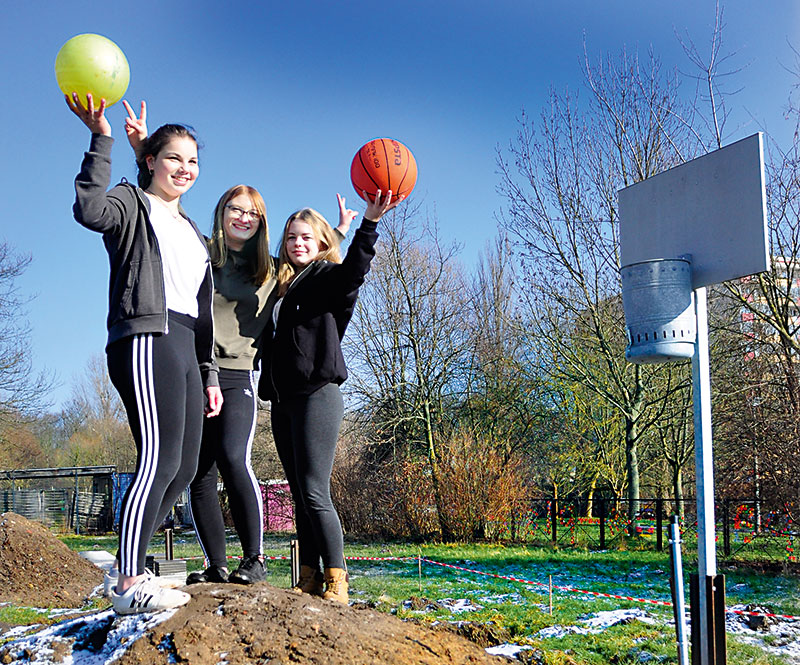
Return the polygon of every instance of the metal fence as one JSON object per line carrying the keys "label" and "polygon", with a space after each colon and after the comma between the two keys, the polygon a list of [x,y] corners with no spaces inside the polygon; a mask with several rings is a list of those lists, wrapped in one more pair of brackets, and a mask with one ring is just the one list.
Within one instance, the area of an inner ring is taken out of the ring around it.
{"label": "metal fence", "polygon": [[112,479],[116,475],[114,466],[92,466],[86,467],[0,470],[0,512],[16,512],[25,517],[66,531],[70,530],[76,533],[103,532],[110,530],[113,518],[113,498]]}
{"label": "metal fence", "polygon": [[14,512],[28,519],[67,531],[78,533],[90,533],[104,532],[110,529],[111,503],[109,496],[90,492],[76,491],[70,487],[56,489],[26,489],[0,490],[0,512]]}
{"label": "metal fence", "polygon": [[[590,503],[586,498],[549,499],[533,500],[527,510],[500,520],[488,518],[486,532],[488,538],[557,545],[563,547],[577,546],[603,549],[627,546],[634,541],[638,547],[649,547],[661,551],[668,545],[668,524],[671,514],[679,515],[683,541],[690,547],[697,539],[696,503],[694,499],[641,498],[634,505],[627,499],[594,498]],[[725,499],[715,505],[717,555],[726,558],[754,558],[796,561],[795,547],[800,536],[800,526],[794,520],[791,506],[774,506],[749,499]]]}

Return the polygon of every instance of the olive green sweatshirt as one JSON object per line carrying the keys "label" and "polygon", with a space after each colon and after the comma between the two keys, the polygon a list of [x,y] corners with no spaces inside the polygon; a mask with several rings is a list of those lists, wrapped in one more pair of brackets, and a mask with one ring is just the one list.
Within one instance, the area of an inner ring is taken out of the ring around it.
{"label": "olive green sweatshirt", "polygon": [[257,369],[260,338],[268,322],[269,312],[266,306],[269,297],[276,283],[274,278],[270,278],[262,286],[256,286],[253,282],[245,259],[240,253],[228,249],[228,259],[223,267],[213,269],[214,286],[213,303],[214,327],[214,344],[216,357],[219,367],[228,369],[245,370]]}

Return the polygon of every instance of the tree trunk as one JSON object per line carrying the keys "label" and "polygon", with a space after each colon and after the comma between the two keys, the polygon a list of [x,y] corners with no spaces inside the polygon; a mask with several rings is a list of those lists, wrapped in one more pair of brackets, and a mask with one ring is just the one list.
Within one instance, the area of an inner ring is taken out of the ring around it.
{"label": "tree trunk", "polygon": [[627,489],[628,507],[628,517],[630,521],[630,535],[636,535],[636,518],[639,512],[640,490],[640,476],[638,454],[638,442],[640,434],[639,427],[639,419],[641,414],[643,399],[641,385],[637,377],[637,384],[630,412],[625,421],[625,442],[627,475],[628,485]]}
{"label": "tree trunk", "polygon": [[591,482],[589,488],[587,495],[587,504],[585,513],[584,517],[590,518],[592,517],[594,497],[596,491],[597,485],[597,477],[594,477]]}
{"label": "tree trunk", "polygon": [[755,528],[756,532],[760,532],[762,524],[761,503],[762,496],[761,487],[761,478],[760,461],[758,447],[758,439],[756,434],[753,444],[753,465],[754,487],[754,495],[755,505],[754,510]]}

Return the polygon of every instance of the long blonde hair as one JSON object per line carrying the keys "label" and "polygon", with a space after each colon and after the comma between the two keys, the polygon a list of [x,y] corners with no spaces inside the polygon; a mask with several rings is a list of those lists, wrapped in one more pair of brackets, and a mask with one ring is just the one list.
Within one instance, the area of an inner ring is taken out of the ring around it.
{"label": "long blonde hair", "polygon": [[240,195],[247,195],[251,200],[255,210],[259,213],[261,222],[255,236],[246,242],[246,248],[253,250],[246,253],[247,258],[253,281],[256,285],[260,286],[275,275],[274,263],[270,255],[266,207],[263,198],[255,188],[241,184],[232,187],[225,192],[219,200],[215,208],[212,235],[208,242],[211,261],[213,266],[218,267],[224,266],[228,257],[228,251],[223,224],[225,208],[229,201]]}
{"label": "long blonde hair", "polygon": [[313,261],[319,261],[324,260],[335,263],[341,263],[341,257],[339,243],[332,228],[325,218],[318,212],[310,208],[304,208],[292,214],[285,224],[280,244],[277,278],[279,296],[285,295],[289,285],[299,271],[290,260],[286,247],[287,232],[292,222],[299,221],[309,224],[316,240],[320,246],[320,251]]}

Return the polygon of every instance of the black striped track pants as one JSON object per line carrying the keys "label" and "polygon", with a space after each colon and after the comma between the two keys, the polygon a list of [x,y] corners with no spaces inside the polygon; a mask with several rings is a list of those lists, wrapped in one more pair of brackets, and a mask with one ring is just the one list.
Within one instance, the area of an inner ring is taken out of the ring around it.
{"label": "black striped track pants", "polygon": [[195,352],[193,318],[170,311],[168,335],[140,334],[125,338],[110,345],[107,349],[109,375],[123,401],[137,449],[137,464],[134,478],[122,501],[120,524],[120,573],[130,576],[143,574],[148,542],[196,473],[202,428],[204,399],[203,388]]}

